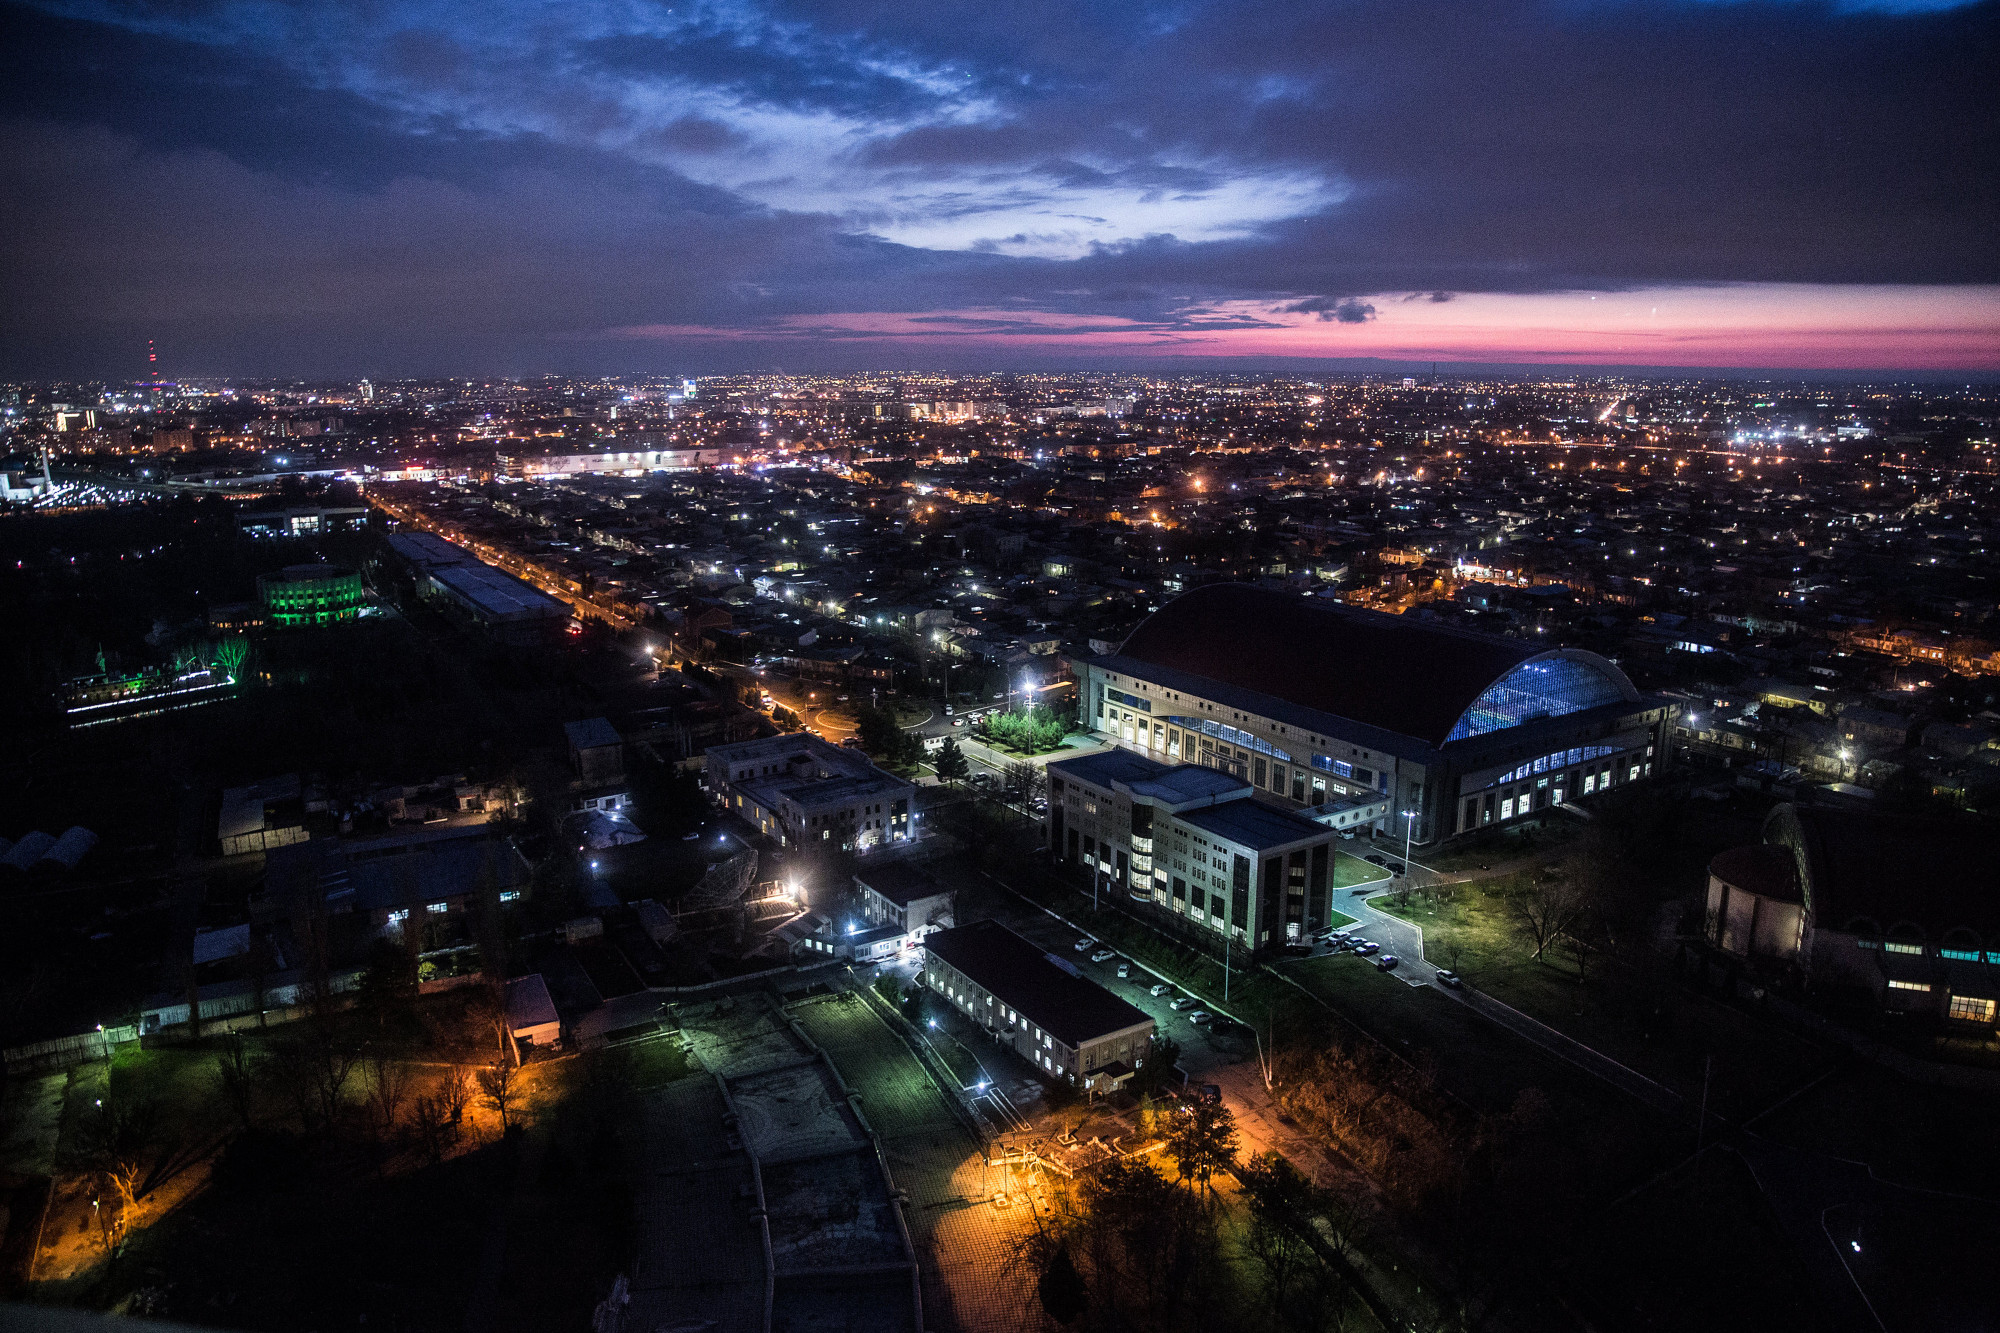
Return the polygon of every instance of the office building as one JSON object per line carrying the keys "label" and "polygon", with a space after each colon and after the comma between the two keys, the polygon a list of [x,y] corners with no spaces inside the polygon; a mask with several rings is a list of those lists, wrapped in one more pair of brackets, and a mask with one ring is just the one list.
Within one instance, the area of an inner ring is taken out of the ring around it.
{"label": "office building", "polygon": [[1048,764],[1048,844],[1059,861],[1097,877],[1101,889],[1126,895],[1163,926],[1212,946],[1220,936],[1255,954],[1299,939],[1328,920],[1330,872],[1340,831],[1297,811],[1257,800],[1249,783],[1219,769],[1187,764],[1170,766],[1129,751],[1113,750]]}
{"label": "office building", "polygon": [[1360,798],[1381,810],[1362,827],[1428,846],[1652,776],[1678,701],[1641,694],[1614,663],[1596,654],[1486,635],[1412,617],[1385,615],[1256,587],[1215,583],[1181,595],[1145,620],[1116,651],[1074,660],[1081,723],[1104,738],[1165,761],[1211,767],[1248,783],[1268,802],[1300,809]]}

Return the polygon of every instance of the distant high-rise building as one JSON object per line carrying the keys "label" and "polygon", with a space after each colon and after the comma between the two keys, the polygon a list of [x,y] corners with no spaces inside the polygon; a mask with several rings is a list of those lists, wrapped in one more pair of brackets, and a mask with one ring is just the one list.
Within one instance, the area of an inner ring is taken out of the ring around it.
{"label": "distant high-rise building", "polygon": [[369,380],[365,379],[359,383],[359,393],[361,398],[365,403],[374,401],[376,394],[375,388]]}

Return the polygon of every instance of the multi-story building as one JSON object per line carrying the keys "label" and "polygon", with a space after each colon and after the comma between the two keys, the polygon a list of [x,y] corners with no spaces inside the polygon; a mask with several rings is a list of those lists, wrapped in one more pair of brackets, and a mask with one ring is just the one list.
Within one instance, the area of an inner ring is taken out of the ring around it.
{"label": "multi-story building", "polygon": [[877,768],[861,751],[833,745],[805,732],[788,734],[707,748],[705,780],[726,807],[787,848],[858,851],[914,839],[917,831],[913,784]]}
{"label": "multi-story building", "polygon": [[1048,764],[1048,844],[1059,861],[1088,871],[1182,934],[1197,930],[1224,936],[1254,953],[1300,939],[1326,921],[1333,847],[1342,835],[1328,824],[1256,799],[1249,783],[1217,769],[1187,764],[1170,766],[1129,751],[1112,750]]}
{"label": "multi-story building", "polygon": [[258,589],[268,622],[282,627],[321,625],[356,619],[365,598],[361,578],[355,570],[328,564],[305,564],[287,567],[278,573],[258,576]]}
{"label": "multi-story building", "polygon": [[1082,975],[1068,961],[1052,956],[998,922],[987,920],[932,933],[924,940],[924,968],[919,980],[985,1030],[997,1042],[1034,1064],[1044,1075],[1104,1092],[1115,1090],[1140,1069],[1151,1052],[1154,1019]]}
{"label": "multi-story building", "polygon": [[1147,618],[1116,651],[1074,661],[1082,726],[1107,739],[1164,761],[1210,767],[1247,783],[1268,803],[1296,809],[1358,799],[1381,812],[1360,826],[1430,845],[1649,777],[1664,755],[1665,734],[1681,701],[1641,694],[1614,663],[1586,650],[1556,649],[1254,587],[1217,584],[1186,593]]}
{"label": "multi-story building", "polygon": [[955,893],[921,868],[906,861],[892,861],[868,867],[853,877],[861,899],[863,916],[872,927],[891,926],[901,931],[912,945],[934,931],[954,925]]}

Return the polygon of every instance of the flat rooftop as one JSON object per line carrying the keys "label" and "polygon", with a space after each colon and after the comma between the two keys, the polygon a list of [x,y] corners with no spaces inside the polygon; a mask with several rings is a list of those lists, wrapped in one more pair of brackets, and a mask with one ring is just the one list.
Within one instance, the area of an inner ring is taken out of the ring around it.
{"label": "flat rooftop", "polygon": [[1220,804],[1178,812],[1173,816],[1176,820],[1241,846],[1256,849],[1277,847],[1311,839],[1323,839],[1331,834],[1327,827],[1300,814],[1270,806],[1248,796]]}
{"label": "flat rooftop", "polygon": [[923,948],[1074,1049],[1105,1035],[1152,1023],[1148,1015],[1075,971],[1073,964],[1049,954],[997,921],[985,920],[936,932],[926,937]]}
{"label": "flat rooftop", "polygon": [[433,568],[428,574],[435,582],[474,607],[480,615],[492,620],[536,620],[568,617],[568,607],[509,574],[478,561]]}

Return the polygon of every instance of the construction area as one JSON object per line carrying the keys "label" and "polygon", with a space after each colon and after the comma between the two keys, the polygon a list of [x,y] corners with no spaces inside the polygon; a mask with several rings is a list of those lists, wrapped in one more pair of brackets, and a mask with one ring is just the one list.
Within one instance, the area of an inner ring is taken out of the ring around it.
{"label": "construction area", "polygon": [[1014,1333],[1042,1323],[1032,1286],[1012,1261],[1019,1238],[1033,1227],[1030,1173],[987,1164],[984,1127],[942,1089],[870,1002],[854,992],[820,987],[789,997],[758,989],[673,1009],[676,1037],[703,1072],[649,1090],[643,1108],[644,1159],[635,1189],[640,1235],[623,1328],[699,1327],[727,1333]]}

